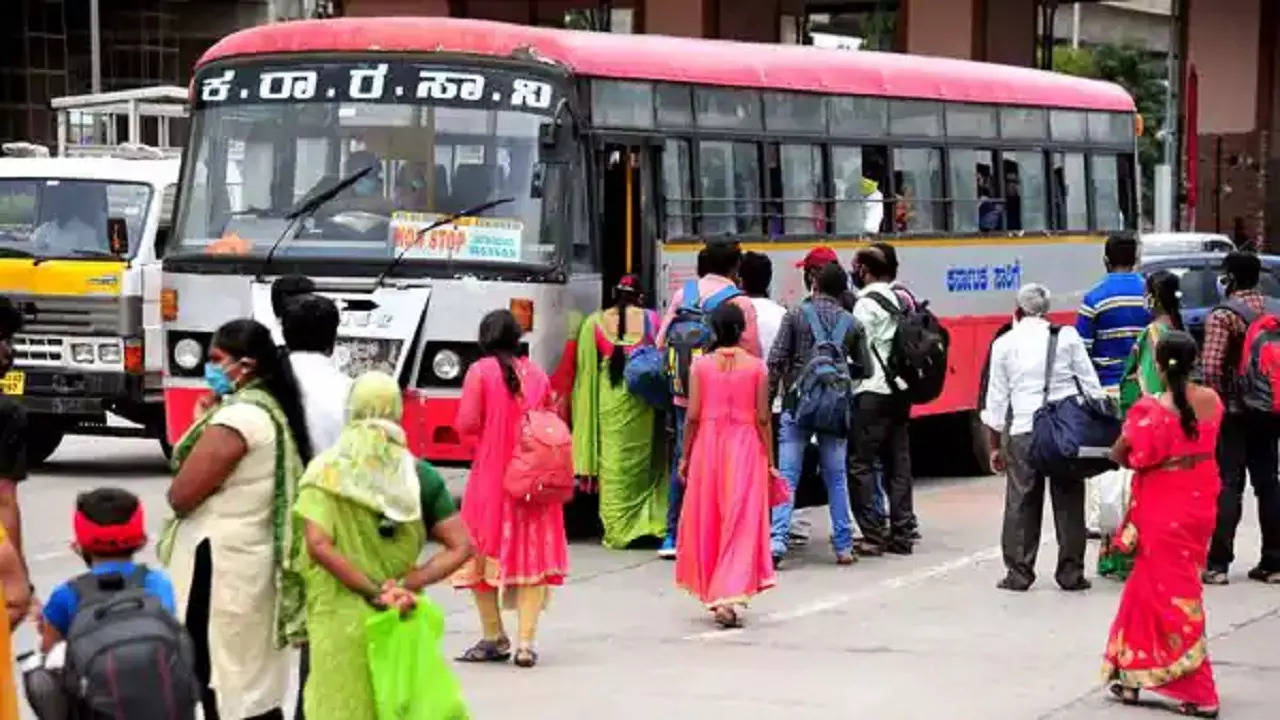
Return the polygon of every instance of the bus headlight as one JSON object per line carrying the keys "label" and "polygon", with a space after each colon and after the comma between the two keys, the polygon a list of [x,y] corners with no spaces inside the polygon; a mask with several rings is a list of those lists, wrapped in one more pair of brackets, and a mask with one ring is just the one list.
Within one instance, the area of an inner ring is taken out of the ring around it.
{"label": "bus headlight", "polygon": [[190,338],[184,338],[175,344],[173,350],[173,361],[181,368],[188,371],[194,370],[203,358],[204,352],[200,342]]}
{"label": "bus headlight", "polygon": [[106,364],[116,364],[121,362],[122,358],[122,352],[120,346],[116,344],[99,344],[97,351],[99,361]]}
{"label": "bus headlight", "polygon": [[436,353],[432,361],[432,369],[436,376],[442,380],[450,381],[455,379],[460,375],[461,369],[461,358],[454,350],[442,349]]}
{"label": "bus headlight", "polygon": [[95,350],[93,345],[88,343],[74,343],[71,347],[71,353],[73,362],[79,364],[92,364],[95,359]]}

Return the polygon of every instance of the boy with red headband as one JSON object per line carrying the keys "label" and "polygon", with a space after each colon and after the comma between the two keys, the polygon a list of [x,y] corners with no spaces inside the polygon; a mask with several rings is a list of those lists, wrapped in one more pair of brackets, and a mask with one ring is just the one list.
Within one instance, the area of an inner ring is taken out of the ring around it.
{"label": "boy with red headband", "polygon": [[[139,567],[133,562],[133,555],[145,546],[146,542],[143,508],[137,497],[126,490],[115,488],[100,488],[78,495],[76,503],[73,549],[81,556],[89,567],[89,575],[95,577],[117,573],[124,578],[131,578]],[[47,652],[66,637],[80,606],[80,595],[74,579],[55,588],[43,610],[41,628],[43,651]],[[162,606],[172,614],[175,609],[174,590],[168,577],[162,572],[148,568],[142,585],[145,592],[158,598]]]}

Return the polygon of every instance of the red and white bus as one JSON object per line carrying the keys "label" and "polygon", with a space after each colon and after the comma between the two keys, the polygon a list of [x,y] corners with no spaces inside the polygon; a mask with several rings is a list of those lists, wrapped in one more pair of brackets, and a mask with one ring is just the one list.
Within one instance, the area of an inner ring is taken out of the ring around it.
{"label": "red and white bus", "polygon": [[[884,239],[897,247],[903,282],[941,316],[952,332],[951,375],[942,396],[919,415],[972,413],[988,340],[1011,313],[1015,288],[1032,279],[1053,288],[1055,307],[1068,316],[1102,270],[1100,244],[1106,232],[1133,229],[1136,221],[1135,105],[1116,85],[1028,69],[930,57],[667,37],[599,34],[446,18],[359,18],[283,23],[240,31],[215,44],[199,62],[193,86],[192,122],[174,231],[165,255],[166,397],[170,438],[185,429],[202,388],[202,361],[212,330],[232,317],[251,315],[273,325],[267,293],[272,279],[286,273],[307,273],[344,309],[339,360],[351,372],[378,366],[397,373],[405,387],[412,450],[431,459],[467,459],[452,425],[462,375],[476,355],[478,319],[493,308],[512,307],[528,325],[529,353],[547,368],[556,366],[573,313],[596,309],[622,272],[639,272],[661,303],[693,271],[696,252],[707,238],[729,236],[775,259],[775,296],[789,305],[803,292],[794,262],[817,243],[835,247],[846,262],[862,244]],[[317,208],[307,203],[372,161],[376,170]],[[422,234],[430,224],[488,202],[493,206]]]}

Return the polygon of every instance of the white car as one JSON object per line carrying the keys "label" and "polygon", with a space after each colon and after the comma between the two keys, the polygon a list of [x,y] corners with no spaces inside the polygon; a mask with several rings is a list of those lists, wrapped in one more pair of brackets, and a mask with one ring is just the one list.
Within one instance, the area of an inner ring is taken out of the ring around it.
{"label": "white car", "polygon": [[1189,232],[1159,232],[1157,233],[1145,233],[1140,236],[1140,251],[1142,256],[1162,255],[1199,252],[1229,252],[1236,249],[1234,242],[1226,235],[1211,233]]}

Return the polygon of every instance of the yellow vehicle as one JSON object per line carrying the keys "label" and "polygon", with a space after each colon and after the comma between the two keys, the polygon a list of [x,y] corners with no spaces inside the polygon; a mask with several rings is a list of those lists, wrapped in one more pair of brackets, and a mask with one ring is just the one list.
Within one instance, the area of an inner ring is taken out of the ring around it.
{"label": "yellow vehicle", "polygon": [[[67,433],[164,438],[159,333],[159,258],[166,241],[180,168],[178,150],[137,145],[142,117],[158,116],[162,124],[185,113],[185,90],[178,88],[149,89],[58,100],[61,157],[49,157],[46,149],[24,143],[7,144],[0,160],[0,293],[9,297],[24,313],[24,329],[14,340],[15,368],[0,380],[0,392],[22,398],[31,427],[27,458],[33,465],[45,461]],[[66,136],[89,127],[114,141],[115,122],[101,123],[101,116],[126,115],[129,127],[129,144],[84,144]]]}

